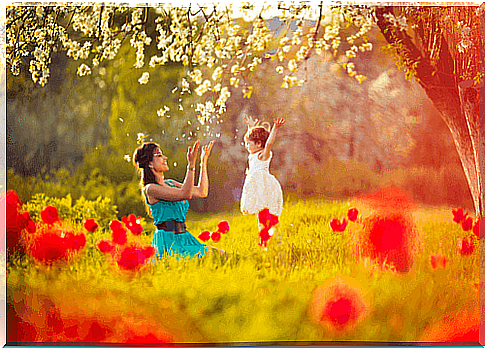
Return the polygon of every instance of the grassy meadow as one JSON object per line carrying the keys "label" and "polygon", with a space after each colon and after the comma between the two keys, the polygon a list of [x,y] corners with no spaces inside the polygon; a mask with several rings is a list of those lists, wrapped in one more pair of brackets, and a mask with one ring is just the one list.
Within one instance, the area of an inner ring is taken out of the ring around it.
{"label": "grassy meadow", "polygon": [[[285,201],[284,210],[266,251],[259,246],[257,220],[255,216],[243,216],[237,211],[212,215],[188,214],[188,230],[196,236],[204,230],[215,231],[220,220],[227,220],[231,229],[217,243],[209,240],[207,244],[226,251],[225,257],[213,252],[201,259],[178,260],[171,258],[149,263],[137,272],[124,272],[95,246],[101,238],[110,238],[111,230],[102,226],[94,232],[86,232],[86,246],[70,260],[45,266],[28,257],[10,257],[7,266],[7,312],[8,318],[7,342],[62,342],[156,344],[181,344],[202,343],[210,345],[253,345],[323,342],[416,342],[430,337],[427,333],[440,326],[441,319],[453,313],[478,313],[478,247],[469,255],[461,255],[457,250],[457,239],[472,234],[453,221],[451,207],[414,207],[412,217],[416,230],[417,248],[414,253],[412,267],[409,272],[399,272],[356,257],[352,246],[362,229],[362,220],[373,211],[356,201],[326,201],[312,200]],[[336,282],[348,284],[365,308],[352,326],[329,325],[318,313],[327,297],[316,296],[316,289],[326,289]],[[335,217],[344,217],[351,206],[359,209],[359,220],[349,223],[344,232],[333,232],[328,222]],[[138,237],[129,234],[128,238],[150,245],[154,228],[149,221],[143,221],[145,232]],[[434,268],[430,262],[431,255],[443,255],[447,260],[445,266]],[[82,224],[72,220],[73,229],[83,231]]]}

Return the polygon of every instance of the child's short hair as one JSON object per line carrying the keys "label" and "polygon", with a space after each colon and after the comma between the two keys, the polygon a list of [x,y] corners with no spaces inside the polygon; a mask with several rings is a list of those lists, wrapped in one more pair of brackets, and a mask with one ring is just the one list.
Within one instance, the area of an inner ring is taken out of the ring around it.
{"label": "child's short hair", "polygon": [[260,125],[249,128],[247,132],[244,137],[245,140],[248,140],[256,142],[261,142],[261,147],[265,147],[267,139],[268,139],[270,133],[268,129],[266,128],[266,124],[262,125]]}

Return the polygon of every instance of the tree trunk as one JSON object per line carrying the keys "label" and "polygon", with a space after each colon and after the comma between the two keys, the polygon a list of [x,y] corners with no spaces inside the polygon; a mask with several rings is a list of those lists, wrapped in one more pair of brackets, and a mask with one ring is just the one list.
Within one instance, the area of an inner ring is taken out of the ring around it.
{"label": "tree trunk", "polygon": [[[414,69],[415,77],[439,112],[450,130],[465,173],[473,200],[477,218],[484,215],[483,184],[481,177],[480,164],[484,164],[484,155],[483,129],[479,128],[479,89],[469,81],[465,81],[458,85],[459,77],[455,71],[456,63],[450,51],[446,37],[436,23],[426,23],[417,31],[418,39],[427,40],[432,36],[433,46],[431,50],[423,44],[420,50],[410,36],[404,31],[394,28],[383,14],[393,13],[392,7],[376,7],[377,24],[381,32],[389,43],[397,46],[397,53],[403,60],[408,69]],[[480,120],[484,121],[482,114]],[[432,54],[434,59],[429,59]],[[429,21],[433,21],[432,17]]]}
{"label": "tree trunk", "polygon": [[484,201],[483,197],[484,187],[483,180],[485,161],[485,130],[479,124],[484,124],[483,115],[483,110],[480,116],[480,90],[483,95],[483,90],[482,86],[478,86],[473,80],[468,80],[460,83],[459,85],[460,97],[470,136],[472,143],[477,176],[477,181],[475,185],[478,190],[477,198],[474,195],[474,203],[477,216],[482,216],[484,212]]}

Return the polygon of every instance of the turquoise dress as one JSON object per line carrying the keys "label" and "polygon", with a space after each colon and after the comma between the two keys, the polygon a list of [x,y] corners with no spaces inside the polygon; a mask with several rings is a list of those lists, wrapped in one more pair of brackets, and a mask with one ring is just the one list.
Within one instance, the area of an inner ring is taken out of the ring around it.
{"label": "turquoise dress", "polygon": [[[166,231],[157,229],[154,234],[152,244],[157,247],[157,257],[168,257],[173,256],[178,257],[202,257],[209,248],[205,245],[201,244],[194,236],[187,231],[185,233],[175,234],[171,231]],[[146,193],[148,185],[144,187],[145,199],[150,209],[151,215],[153,217],[155,226],[163,222],[173,220],[180,222],[185,222],[187,212],[189,208],[189,200],[175,201],[168,201],[160,200],[154,204],[149,204]],[[177,187],[171,180],[165,180],[166,184],[172,187]]]}

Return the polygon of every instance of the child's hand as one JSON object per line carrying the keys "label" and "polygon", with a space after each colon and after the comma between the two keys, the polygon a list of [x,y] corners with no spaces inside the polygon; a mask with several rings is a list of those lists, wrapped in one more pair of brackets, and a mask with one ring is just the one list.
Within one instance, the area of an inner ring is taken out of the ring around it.
{"label": "child's hand", "polygon": [[286,121],[285,119],[279,118],[275,120],[274,121],[274,127],[277,129],[283,126]]}
{"label": "child's hand", "polygon": [[253,120],[252,116],[244,116],[243,122],[247,125],[249,126],[247,127],[254,127],[258,121],[258,119],[257,118]]}

